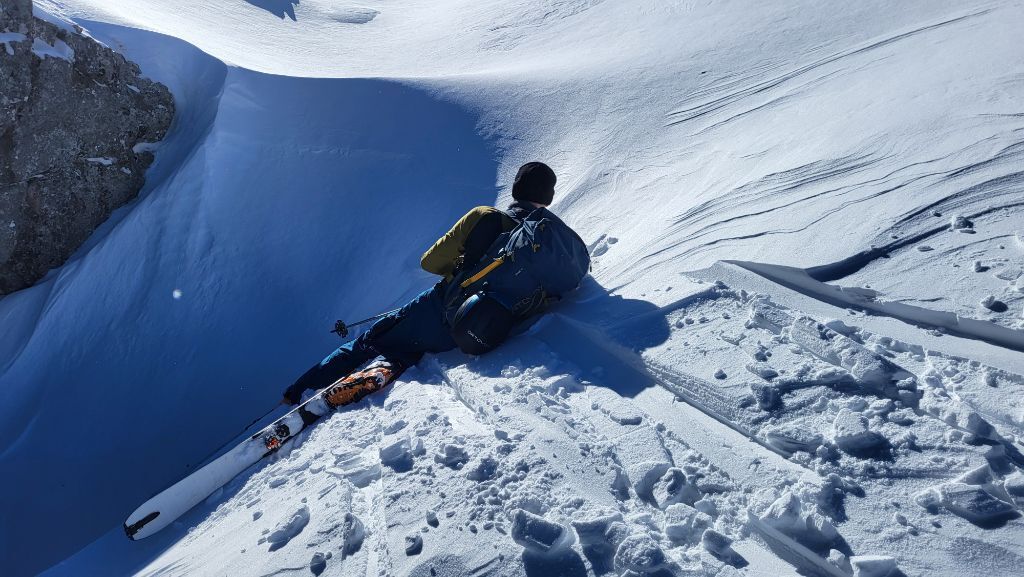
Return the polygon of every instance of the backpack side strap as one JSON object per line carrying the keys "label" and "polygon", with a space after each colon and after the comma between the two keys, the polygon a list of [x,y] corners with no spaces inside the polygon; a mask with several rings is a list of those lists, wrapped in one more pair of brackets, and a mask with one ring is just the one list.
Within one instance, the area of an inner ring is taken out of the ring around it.
{"label": "backpack side strap", "polygon": [[492,262],[472,276],[463,281],[459,286],[464,289],[482,279],[499,266],[505,262],[505,257],[503,256],[493,260]]}

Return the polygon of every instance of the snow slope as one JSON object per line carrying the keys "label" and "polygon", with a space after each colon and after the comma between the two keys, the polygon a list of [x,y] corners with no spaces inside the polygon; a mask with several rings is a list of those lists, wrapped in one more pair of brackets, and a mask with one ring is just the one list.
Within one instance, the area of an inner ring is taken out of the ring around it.
{"label": "snow slope", "polygon": [[[14,574],[52,574],[273,574],[291,569],[332,574],[577,575],[632,571],[674,574],[880,574],[889,561],[851,556],[888,555],[906,575],[1012,574],[1021,565],[1020,488],[1022,275],[1022,51],[1015,36],[1024,18],[1020,3],[815,3],[520,1],[490,5],[471,2],[180,1],[45,0],[41,8],[73,18],[99,40],[120,48],[174,92],[180,112],[139,201],[121,210],[72,260],[37,286],[0,300],[4,478],[0,560]],[[495,354],[471,361],[455,352],[430,359],[386,394],[333,416],[272,463],[246,473],[165,532],[139,544],[124,540],[119,521],[140,502],[187,472],[275,401],[281,388],[335,344],[325,330],[336,317],[360,318],[401,302],[433,281],[416,267],[420,251],[470,206],[507,200],[506,184],[518,165],[537,157],[561,175],[555,207],[592,245],[594,275],[576,299]]]}

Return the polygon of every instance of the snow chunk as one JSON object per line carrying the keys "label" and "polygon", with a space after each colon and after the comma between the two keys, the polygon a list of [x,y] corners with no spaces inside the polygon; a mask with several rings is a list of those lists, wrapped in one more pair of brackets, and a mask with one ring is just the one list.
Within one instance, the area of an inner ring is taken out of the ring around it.
{"label": "snow chunk", "polygon": [[751,392],[759,407],[763,410],[772,410],[779,406],[781,400],[781,396],[779,386],[771,383],[759,382],[753,382],[749,384]]}
{"label": "snow chunk", "polygon": [[605,508],[589,508],[581,511],[575,516],[571,523],[581,542],[587,544],[600,542],[604,537],[609,527],[616,522],[621,522],[623,518],[620,512]]}
{"label": "snow chunk", "polygon": [[314,576],[318,576],[326,570],[327,560],[330,553],[326,555],[321,552],[315,552],[310,561],[309,566],[310,571],[312,572]]}
{"label": "snow chunk", "polygon": [[614,556],[614,567],[620,571],[634,571],[642,574],[655,572],[663,568],[667,563],[667,559],[663,551],[652,537],[642,533],[628,536],[619,544]]}
{"label": "snow chunk", "polygon": [[715,555],[720,557],[729,556],[734,553],[732,550],[732,539],[719,532],[709,528],[702,533],[701,542],[702,546],[708,551]]}
{"label": "snow chunk", "polygon": [[679,503],[668,506],[665,511],[664,534],[670,539],[677,542],[691,542],[696,540],[697,536],[712,523],[712,517],[688,505]]}
{"label": "snow chunk", "polygon": [[608,416],[614,421],[622,425],[638,425],[642,423],[643,419],[643,414],[633,405],[626,403],[615,403],[608,409]]}
{"label": "snow chunk", "polygon": [[1024,497],[1024,473],[1017,471],[1006,477],[1004,481],[1004,488],[1010,496],[1017,498]]}
{"label": "snow chunk", "polygon": [[404,419],[397,419],[384,428],[383,432],[388,435],[397,433],[407,426],[408,422]]}
{"label": "snow chunk", "polygon": [[760,517],[762,522],[797,540],[806,545],[813,546],[823,546],[833,544],[839,537],[838,531],[830,521],[814,511],[803,514],[803,504],[799,497],[791,491],[786,491],[782,496],[772,503],[769,507]]}
{"label": "snow chunk", "polygon": [[835,549],[831,549],[827,558],[828,562],[842,571],[847,574],[851,574],[853,570],[849,558],[843,553]]}
{"label": "snow chunk", "polygon": [[454,444],[446,444],[441,447],[441,451],[435,455],[435,461],[451,468],[457,469],[462,467],[470,458],[468,453],[462,446]]}
{"label": "snow chunk", "polygon": [[405,536],[405,552],[407,556],[417,555],[422,552],[423,544],[423,540],[421,534],[417,532]]}
{"label": "snow chunk", "polygon": [[886,359],[867,349],[852,339],[833,330],[809,317],[801,317],[793,322],[789,329],[789,335],[792,340],[826,362],[846,369],[858,384],[873,392],[881,392],[887,385],[891,384],[902,371]]}
{"label": "snow chunk", "polygon": [[860,454],[879,447],[885,443],[885,438],[869,429],[867,419],[862,415],[847,409],[842,409],[836,417],[833,423],[833,440],[840,449],[851,454]]}
{"label": "snow chunk", "polygon": [[824,439],[822,435],[816,432],[804,423],[784,422],[773,426],[765,427],[764,432],[767,442],[778,450],[791,454],[800,451],[812,453],[821,445]]}
{"label": "snow chunk", "polygon": [[629,480],[637,494],[644,499],[652,499],[652,492],[655,484],[668,470],[672,465],[664,461],[642,461],[644,462],[635,463],[628,465],[626,473]]}
{"label": "snow chunk", "polygon": [[380,448],[379,455],[381,463],[399,472],[409,470],[413,464],[413,452],[411,443],[408,437],[403,436],[390,444]]}
{"label": "snow chunk", "polygon": [[517,509],[512,516],[512,523],[511,536],[516,543],[533,552],[544,554],[553,553],[564,549],[572,544],[572,533],[565,527],[557,522],[551,521],[522,509]]}
{"label": "snow chunk", "polygon": [[42,59],[50,57],[67,61],[72,62],[74,58],[74,50],[63,41],[57,39],[53,45],[46,43],[43,39],[36,37],[33,42],[32,51],[36,56]]}
{"label": "snow chunk", "polygon": [[980,303],[982,307],[983,307],[993,312],[999,313],[1008,311],[1008,305],[1004,302],[998,299],[993,295],[987,295]]}
{"label": "snow chunk", "polygon": [[468,479],[480,482],[486,481],[492,479],[495,475],[498,469],[498,463],[492,456],[484,456],[477,460],[468,468],[467,477]]}
{"label": "snow chunk", "polygon": [[359,551],[366,537],[366,531],[365,526],[361,520],[355,515],[350,512],[345,514],[342,533],[344,544],[344,554],[351,555]]}
{"label": "snow chunk", "polygon": [[701,498],[701,493],[690,481],[682,470],[678,468],[670,468],[655,483],[652,490],[652,495],[655,503],[659,508],[664,509],[671,505],[678,503],[684,503],[691,505]]}
{"label": "snow chunk", "polygon": [[90,157],[85,160],[91,163],[100,164],[104,166],[110,166],[115,163],[117,159],[112,157]]}
{"label": "snow chunk", "polygon": [[949,482],[922,491],[914,496],[915,502],[926,509],[933,510],[940,504],[952,513],[974,523],[986,523],[1003,519],[1013,514],[1017,510],[1014,506],[991,495],[982,486],[965,484],[960,482]]}
{"label": "snow chunk", "polygon": [[894,559],[888,556],[874,555],[861,555],[851,557],[850,562],[853,568],[853,573],[854,577],[887,577],[896,572],[896,563]]}
{"label": "snow chunk", "polygon": [[955,230],[962,231],[968,229],[973,229],[974,223],[967,218],[963,216],[955,215],[951,217],[950,224],[950,229]]}
{"label": "snow chunk", "polygon": [[273,551],[283,547],[303,530],[309,522],[310,518],[310,513],[308,507],[304,505],[293,513],[289,518],[278,523],[267,538],[267,542],[271,544],[270,550]]}

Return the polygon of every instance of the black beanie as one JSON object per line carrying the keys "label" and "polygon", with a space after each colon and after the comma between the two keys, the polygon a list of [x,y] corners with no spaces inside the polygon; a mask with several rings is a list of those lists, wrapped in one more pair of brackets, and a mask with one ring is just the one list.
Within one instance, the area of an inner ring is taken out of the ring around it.
{"label": "black beanie", "polygon": [[542,162],[529,162],[520,167],[515,178],[512,190],[512,197],[518,201],[529,201],[544,205],[549,205],[553,202],[554,189],[557,179],[555,174],[551,168]]}

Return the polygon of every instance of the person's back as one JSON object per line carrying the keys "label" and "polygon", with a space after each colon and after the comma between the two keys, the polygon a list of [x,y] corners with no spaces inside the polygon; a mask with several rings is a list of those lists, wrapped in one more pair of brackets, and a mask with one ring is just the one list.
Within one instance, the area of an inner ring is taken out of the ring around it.
{"label": "person's back", "polygon": [[[503,243],[517,234],[530,242],[535,231],[524,224],[528,217],[551,204],[557,179],[553,171],[544,163],[532,162],[522,166],[517,173],[512,192],[515,201],[506,211],[484,206],[473,208],[423,254],[421,264],[423,269],[442,278],[437,284],[397,311],[382,318],[357,339],[346,343],[308,371],[284,392],[284,403],[297,403],[305,389],[321,389],[344,377],[374,357],[383,357],[396,368],[395,377],[405,368],[417,363],[424,353],[448,351],[458,346],[467,352],[477,354],[501,343],[512,326],[526,316],[541,311],[541,307],[516,312],[510,304],[502,303],[501,294],[488,294],[485,290],[487,283],[474,284],[493,271],[503,259],[496,259],[487,266],[480,263],[487,256],[506,249]],[[590,259],[579,237],[572,232],[577,249],[568,252],[577,260],[569,267],[587,273]],[[572,231],[545,209],[546,214],[565,230]],[[499,282],[500,274],[492,278]]]}

